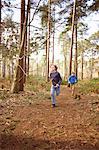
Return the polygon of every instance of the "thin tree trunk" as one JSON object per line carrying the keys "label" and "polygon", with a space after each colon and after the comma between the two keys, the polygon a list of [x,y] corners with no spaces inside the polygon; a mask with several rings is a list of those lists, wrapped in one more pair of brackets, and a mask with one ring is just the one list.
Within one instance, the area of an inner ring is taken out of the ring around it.
{"label": "thin tree trunk", "polygon": [[83,52],[82,50],[81,59],[81,78],[83,81],[83,69],[84,61],[83,56]]}
{"label": "thin tree trunk", "polygon": [[32,4],[29,4],[29,15],[28,13],[29,20],[28,33],[28,48],[27,53],[28,51],[27,64],[27,74],[29,78],[29,67],[30,61],[29,57],[30,49],[30,5]]}
{"label": "thin tree trunk", "polygon": [[1,27],[2,29],[1,24],[1,6],[2,8],[1,4],[1,0],[0,1],[0,48],[1,46],[1,38],[2,34]]}
{"label": "thin tree trunk", "polygon": [[65,39],[64,41],[65,37],[65,34],[63,37],[63,47],[64,59],[64,68],[63,66],[64,70],[64,72],[63,70],[64,74],[63,76],[65,81],[66,77],[66,59],[65,46]]}
{"label": "thin tree trunk", "polygon": [[53,44],[52,57],[52,64],[54,64],[54,34],[55,34],[53,30]]}
{"label": "thin tree trunk", "polygon": [[[46,58],[45,58],[45,65],[46,65],[45,71],[46,70],[46,75],[45,76],[46,76],[46,81],[47,81],[47,36],[49,36],[47,35],[47,31],[46,31],[46,45],[45,44],[46,56],[45,56]],[[47,29],[46,29],[47,30]]]}
{"label": "thin tree trunk", "polygon": [[[1,41],[2,33],[2,29],[1,16],[1,11],[2,5],[1,4],[1,0],[0,1],[0,50],[1,48]],[[3,62],[4,64],[3,59],[3,50],[1,50],[2,54],[1,53],[2,57],[1,70],[1,77],[4,77],[5,76],[4,71],[4,66]]]}
{"label": "thin tree trunk", "polygon": [[49,81],[49,58],[50,44],[50,25],[51,11],[51,0],[49,0],[48,3],[48,32],[47,45],[47,74],[46,81]]}
{"label": "thin tree trunk", "polygon": [[75,19],[76,5],[76,0],[74,0],[73,14],[72,19],[72,36],[71,40],[70,53],[70,57],[69,70],[69,75],[71,75],[72,69],[72,64],[73,50],[73,45],[74,41],[73,43],[74,31],[74,27]]}
{"label": "thin tree trunk", "polygon": [[[24,57],[25,55],[24,60],[24,72],[25,70],[24,79],[24,84],[26,82],[26,78],[27,68],[27,29],[26,27],[25,40],[24,53]],[[27,26],[27,25],[26,24],[26,26]]]}
{"label": "thin tree trunk", "polygon": [[11,82],[11,73],[10,62],[8,66],[7,65],[8,70],[7,68],[8,72],[8,77]]}
{"label": "thin tree trunk", "polygon": [[36,62],[37,60],[36,65],[36,69],[37,73],[36,71],[37,78],[39,76],[39,72],[38,63],[38,51],[36,54],[37,59]]}
{"label": "thin tree trunk", "polygon": [[91,66],[90,79],[94,78],[93,77],[93,57],[91,60]]}
{"label": "thin tree trunk", "polygon": [[64,81],[66,78],[66,55],[64,55]]}
{"label": "thin tree trunk", "polygon": [[13,80],[14,72],[14,63],[12,58],[11,65],[11,77]]}
{"label": "thin tree trunk", "polygon": [[[19,91],[23,91],[24,87],[23,85],[24,83],[24,74],[22,70],[23,69],[25,72],[24,67],[25,60],[24,62],[25,58],[24,55],[25,43],[25,39],[24,41],[24,45],[23,43],[22,48],[19,61],[19,66],[23,67],[22,68],[22,69],[20,67],[19,72],[19,77],[18,77],[20,81],[19,84],[20,84],[19,89]],[[20,36],[21,40],[20,38],[20,44],[22,40],[23,26],[24,28],[25,14],[25,0],[21,0],[21,25],[20,32]],[[26,35],[26,31],[25,34]],[[26,38],[26,36],[24,37]]]}
{"label": "thin tree trunk", "polygon": [[54,42],[55,38],[54,39],[55,36],[55,6],[53,12],[54,10],[54,21],[53,34],[53,44],[52,57],[52,64],[54,64],[54,48],[55,40]]}
{"label": "thin tree trunk", "polygon": [[92,66],[94,66],[94,62],[93,53],[93,48],[92,51],[92,56],[91,61],[91,65],[90,69],[91,69],[90,75],[90,79],[94,78],[93,77],[93,71],[94,67]]}
{"label": "thin tree trunk", "polygon": [[77,77],[78,75],[78,63],[77,59],[78,55],[77,46],[77,21],[75,24],[75,63],[74,61],[75,67],[74,66],[75,69],[75,73]]}
{"label": "thin tree trunk", "polygon": [[5,58],[3,58],[2,65],[2,78],[5,79],[6,73],[6,62]]}
{"label": "thin tree trunk", "polygon": [[[24,80],[24,75],[22,75],[26,73],[25,72],[23,68],[23,62],[21,65],[20,61],[20,57],[21,59],[23,57],[24,59],[24,53],[23,49],[25,42],[26,27],[26,26],[28,19],[29,6],[30,0],[28,0],[27,11],[27,13],[25,19],[23,28],[22,33],[22,38],[20,46],[19,56],[19,60],[18,60],[15,74],[13,84],[12,82],[11,92],[14,93],[18,93],[18,92],[23,90],[24,88],[24,81],[23,78]],[[21,71],[21,75],[20,73]]]}

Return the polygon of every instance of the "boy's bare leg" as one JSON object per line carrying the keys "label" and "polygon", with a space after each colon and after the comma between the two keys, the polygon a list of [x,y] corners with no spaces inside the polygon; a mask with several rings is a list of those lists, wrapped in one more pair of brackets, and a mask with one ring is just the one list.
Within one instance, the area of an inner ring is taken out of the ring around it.
{"label": "boy's bare leg", "polygon": [[73,83],[72,88],[72,96],[74,96],[75,92],[75,85]]}

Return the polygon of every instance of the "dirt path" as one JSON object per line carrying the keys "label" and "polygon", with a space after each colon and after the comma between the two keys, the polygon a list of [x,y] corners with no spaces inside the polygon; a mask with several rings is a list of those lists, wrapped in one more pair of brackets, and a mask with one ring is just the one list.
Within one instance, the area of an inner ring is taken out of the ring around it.
{"label": "dirt path", "polygon": [[17,100],[14,100],[14,103],[10,101],[10,105],[5,104],[0,106],[1,111],[0,112],[0,128],[1,126],[0,133],[1,131],[0,138],[0,150],[99,150],[99,123],[98,119],[99,97],[97,96],[81,96],[80,100],[71,98],[71,94],[70,89],[66,88],[67,87],[62,87],[62,91],[60,95],[57,100],[57,107],[55,108],[51,108],[51,104],[50,100],[42,100],[42,101],[27,105],[15,105],[17,102]]}

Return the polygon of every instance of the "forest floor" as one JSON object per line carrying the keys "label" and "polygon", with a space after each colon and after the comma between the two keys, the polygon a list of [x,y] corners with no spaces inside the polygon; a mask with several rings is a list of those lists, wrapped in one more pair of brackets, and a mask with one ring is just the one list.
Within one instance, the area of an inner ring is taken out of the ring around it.
{"label": "forest floor", "polygon": [[33,92],[29,91],[18,94],[10,94],[3,91],[3,99],[0,103],[0,150],[99,150],[99,94],[91,94],[81,95],[74,99],[71,95],[71,89],[65,86],[61,86],[61,93],[59,97],[57,97],[57,107],[53,108],[51,106],[51,100],[49,96],[40,95],[36,95]]}

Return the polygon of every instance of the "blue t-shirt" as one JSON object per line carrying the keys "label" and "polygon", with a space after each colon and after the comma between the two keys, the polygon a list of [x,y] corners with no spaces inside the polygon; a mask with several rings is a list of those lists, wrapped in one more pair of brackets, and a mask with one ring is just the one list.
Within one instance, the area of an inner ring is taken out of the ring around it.
{"label": "blue t-shirt", "polygon": [[69,75],[68,81],[70,84],[74,84],[77,83],[77,77],[75,75],[71,75],[70,77]]}

